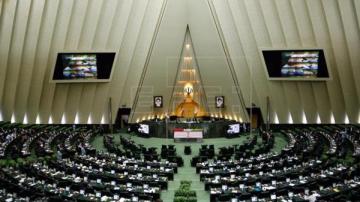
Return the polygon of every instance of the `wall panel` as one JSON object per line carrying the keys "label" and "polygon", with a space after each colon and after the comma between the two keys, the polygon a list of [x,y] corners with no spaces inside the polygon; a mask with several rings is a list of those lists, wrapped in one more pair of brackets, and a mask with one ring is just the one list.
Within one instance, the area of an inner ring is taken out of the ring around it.
{"label": "wall panel", "polygon": [[45,80],[46,71],[48,71],[48,60],[50,56],[51,45],[53,42],[54,35],[54,30],[59,9],[59,1],[48,1],[44,0],[45,4],[45,7],[41,25],[39,38],[37,52],[35,56],[35,68],[33,69],[32,78],[30,85],[29,95],[27,99],[28,117],[29,123],[35,123],[36,118],[39,114],[40,123],[48,123],[49,117],[42,116],[40,112],[40,106],[42,91],[43,83],[49,81],[47,76]]}
{"label": "wall panel", "polygon": [[[330,121],[330,114],[333,113],[335,118],[337,122],[343,122],[343,119],[345,110],[345,106],[343,93],[339,79],[337,66],[334,59],[333,46],[329,34],[329,30],[321,1],[311,1],[307,0],[306,2],[309,10],[310,19],[311,19],[315,37],[317,43],[319,47],[323,47],[327,57],[327,64],[328,68],[332,75],[332,80],[327,82],[326,83],[328,91],[328,96],[330,103],[330,107],[327,109],[329,117],[321,117],[321,120],[328,120],[327,123],[331,122]],[[317,85],[317,93],[323,93],[321,89],[325,90],[318,85]]]}
{"label": "wall panel", "polygon": [[23,120],[27,110],[27,99],[26,99],[29,95],[30,86],[32,78],[33,69],[35,68],[35,57],[39,40],[39,36],[41,24],[41,20],[43,16],[45,1],[41,0],[33,0],[32,3],[30,12],[29,16],[28,29],[25,38],[24,46],[23,51],[23,58],[21,63],[21,67],[27,67],[25,68],[20,68],[15,98],[15,103],[14,108],[16,120],[21,121]]}
{"label": "wall panel", "polygon": [[[258,8],[261,13],[261,17],[258,21],[263,21],[265,29],[263,33],[267,34],[267,40],[262,42],[257,45],[260,47],[284,47],[285,43],[282,31],[280,29],[280,24],[278,16],[276,12],[275,6],[271,0],[262,1],[258,0],[259,7]],[[268,84],[271,90],[271,92],[274,96],[270,101],[274,107],[277,114],[280,122],[287,123],[288,121],[290,109],[287,102],[284,90],[283,82],[269,81]]]}
{"label": "wall panel", "polygon": [[[360,82],[357,77],[360,73],[360,2],[356,0],[203,0],[196,1],[170,0],[141,0],[137,1],[119,0],[27,0],[2,0],[0,5],[0,110],[5,120],[10,120],[13,112],[20,123],[26,114],[30,123],[34,123],[39,113],[42,123],[47,123],[51,114],[54,123],[60,123],[64,113],[68,123],[74,122],[77,114],[80,123],[87,123],[91,114],[93,123],[100,123],[103,115],[108,122],[107,111],[109,96],[113,101],[113,122],[119,106],[132,107],[145,63],[149,64],[149,77],[144,80],[144,87],[151,90],[150,94],[163,95],[165,99],[170,99],[169,91],[179,56],[179,48],[182,44],[186,26],[190,25],[196,54],[201,57],[199,61],[202,77],[210,84],[215,73],[228,69],[221,40],[226,43],[226,50],[230,55],[246,105],[249,106],[253,103],[261,108],[264,116],[266,111],[266,96],[270,97],[273,117],[276,113],[281,123],[287,123],[290,112],[295,123],[302,123],[304,112],[308,122],[314,123],[319,113],[322,122],[329,123],[332,113],[336,121],[343,124],[346,113],[352,123],[359,120]],[[323,48],[326,52],[328,67],[332,75],[332,80],[319,82],[299,82],[269,81],[262,63],[262,56],[258,49],[263,47],[271,48],[312,47]],[[104,50],[115,51],[119,54],[114,65],[112,81],[108,83],[58,84],[49,82],[57,53],[63,50],[86,50],[91,51]],[[232,86],[224,79],[215,81],[229,91],[229,97],[235,96]],[[153,36],[157,36],[151,57],[147,58]],[[165,13],[157,34],[156,27],[164,5]],[[154,79],[156,75],[160,75],[156,81]],[[151,113],[153,108],[146,109]],[[167,108],[161,110],[166,113]]]}
{"label": "wall panel", "polygon": [[[345,110],[347,110],[342,113],[346,112],[350,120],[354,121],[357,117],[357,112],[353,109],[359,106],[358,98],[356,95],[356,88],[352,71],[348,49],[344,33],[345,31],[342,23],[338,6],[337,1],[332,0],[330,1],[323,2],[323,7],[327,21],[327,23],[329,30],[330,38],[332,42],[333,46],[334,58],[336,65],[338,71],[337,72],[339,76],[342,89],[343,93],[343,97],[345,102]],[[345,118],[345,114],[342,116],[335,117],[336,122],[344,122]],[[359,41],[354,40],[353,43],[358,43]]]}
{"label": "wall panel", "polygon": [[[358,22],[356,15],[353,1],[349,0],[342,1],[337,1],[340,12],[341,17],[341,21],[344,33],[349,56],[348,57],[350,63],[349,68],[349,72],[354,80],[356,93],[354,91],[352,95],[353,96],[357,95],[357,105],[359,105],[360,89],[360,81],[357,76],[360,75],[360,58],[358,54],[360,51],[360,30]],[[357,122],[357,113],[358,112],[354,111],[349,119],[353,122]]]}
{"label": "wall panel", "polygon": [[[249,67],[242,42],[242,39],[246,41],[245,37],[250,37],[248,32],[244,33],[244,29],[239,30],[231,28],[236,26],[236,21],[226,20],[235,16],[242,15],[246,16],[246,13],[239,12],[237,9],[235,13],[231,8],[234,6],[238,7],[237,1],[229,1],[225,4],[220,1],[214,1],[214,6],[217,10],[216,9],[216,14],[218,17],[229,51],[230,56],[232,60],[239,82],[240,88],[241,88],[244,100],[247,106],[251,105],[253,103],[259,106],[265,106],[264,100],[258,100],[257,92],[250,89],[258,87],[257,83],[252,80],[246,79],[252,77],[252,71]],[[238,17],[234,19],[241,19],[241,17]],[[239,36],[240,35],[242,36],[241,40]],[[228,45],[231,44],[238,44],[236,45]]]}
{"label": "wall panel", "polygon": [[66,93],[62,92],[68,89],[68,84],[61,84],[57,86],[55,83],[49,83],[49,80],[52,75],[50,75],[53,67],[55,63],[57,52],[64,49],[66,39],[70,23],[71,16],[71,12],[73,7],[73,0],[60,0],[59,3],[58,13],[56,18],[56,22],[54,28],[53,37],[47,60],[45,74],[43,78],[41,99],[39,107],[40,116],[42,120],[46,121],[52,116],[53,123],[59,123],[63,114],[63,110],[59,111],[65,106],[65,97]]}
{"label": "wall panel", "polygon": [[[85,23],[86,16],[89,12],[89,2],[91,2],[87,0],[85,1],[74,1],[73,9],[73,13],[70,20],[68,35],[66,39],[65,44],[64,50],[67,51],[81,50],[80,45],[80,38],[85,37],[88,33],[84,32]],[[79,110],[79,105],[81,97],[82,90],[83,88],[83,84],[70,84],[68,90],[67,95],[68,99],[66,99],[65,110],[66,122],[73,123],[75,119],[75,117]],[[80,122],[80,117],[79,120]]]}
{"label": "wall panel", "polygon": [[[328,87],[322,82],[316,82],[312,83],[304,82],[299,83],[300,87],[300,95],[302,100],[303,106],[303,110],[307,119],[307,121],[311,123],[315,123],[317,114],[318,112],[321,116],[328,117],[325,114],[327,110],[325,109],[329,108],[330,104],[327,98],[329,96],[319,96],[313,85],[321,85],[324,90]],[[315,40],[314,33],[309,16],[309,12],[305,0],[297,1],[299,0],[294,0],[289,3],[291,3],[291,7],[295,20],[299,37],[298,40],[302,47],[317,47]],[[327,92],[327,90],[324,91]]]}
{"label": "wall panel", "polygon": [[[0,44],[0,102],[1,106],[0,110],[5,111],[5,108],[3,102],[3,98],[5,90],[7,70],[9,69],[8,66],[10,54],[10,49],[13,36],[14,25],[15,17],[17,9],[17,2],[19,1],[7,1],[1,6],[3,7],[1,15]],[[10,120],[9,115],[5,116],[3,112],[2,113],[3,119],[6,120]]]}
{"label": "wall panel", "polygon": [[[276,10],[280,23],[280,29],[283,34],[285,45],[287,48],[292,46],[297,47],[301,47],[297,28],[291,6],[289,1],[285,0],[280,0],[274,1]],[[302,100],[300,96],[300,91],[304,89],[301,88],[301,82],[284,82],[283,84],[284,90],[289,108],[289,114],[290,112],[294,123],[302,123],[302,117],[303,105]]]}

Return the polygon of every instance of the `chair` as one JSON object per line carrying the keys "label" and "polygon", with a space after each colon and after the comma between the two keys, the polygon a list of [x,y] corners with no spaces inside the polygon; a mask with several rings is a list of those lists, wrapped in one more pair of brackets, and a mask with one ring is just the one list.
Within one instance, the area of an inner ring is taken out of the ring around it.
{"label": "chair", "polygon": [[185,146],[184,149],[184,154],[186,155],[190,155],[192,153],[191,148],[190,146]]}
{"label": "chair", "polygon": [[238,198],[239,201],[250,200],[252,195],[249,193],[242,193]]}
{"label": "chair", "polygon": [[221,202],[227,202],[231,200],[232,198],[233,197],[229,194],[222,194],[218,197],[218,201]]}

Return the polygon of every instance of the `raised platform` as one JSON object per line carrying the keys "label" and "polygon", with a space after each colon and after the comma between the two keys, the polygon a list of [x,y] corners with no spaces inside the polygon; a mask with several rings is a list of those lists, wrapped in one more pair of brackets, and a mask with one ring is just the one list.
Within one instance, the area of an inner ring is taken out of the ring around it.
{"label": "raised platform", "polygon": [[175,128],[173,132],[174,137],[174,141],[177,142],[185,141],[190,142],[196,141],[197,142],[202,142],[203,140],[203,130],[201,129],[189,129]]}
{"label": "raised platform", "polygon": [[[234,124],[239,122],[227,120],[206,121],[200,122],[186,122],[172,121],[166,122],[164,120],[160,121],[144,121],[140,123],[149,125],[149,133],[151,137],[167,138],[172,139],[174,138],[174,131],[181,129],[190,129],[201,130],[203,135],[201,139],[214,138],[219,138],[227,136],[227,132],[229,125]],[[249,129],[249,125],[244,123],[240,123],[240,133],[245,132],[245,129]]]}

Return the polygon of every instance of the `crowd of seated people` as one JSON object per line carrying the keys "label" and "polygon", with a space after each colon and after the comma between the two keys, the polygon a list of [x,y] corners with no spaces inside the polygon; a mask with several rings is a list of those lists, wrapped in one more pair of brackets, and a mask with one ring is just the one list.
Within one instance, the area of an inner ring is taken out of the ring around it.
{"label": "crowd of seated people", "polygon": [[353,156],[358,160],[359,160],[360,154],[360,147],[359,143],[360,139],[360,131],[359,127],[354,126],[350,125],[348,126],[344,126],[338,125],[340,126],[331,126],[325,127],[324,131],[326,131],[323,133],[328,133],[332,134],[332,136],[336,144],[338,149],[337,150],[339,156],[345,156],[349,148],[349,143],[353,148]]}
{"label": "crowd of seated people", "polygon": [[[354,161],[346,165],[342,164],[345,160],[343,155],[330,155],[339,144],[334,145],[334,141],[337,142],[334,135],[328,136],[320,133],[318,128],[284,128],[278,131],[277,135],[285,135],[288,144],[279,153],[273,153],[267,143],[274,144],[274,133],[261,131],[260,133],[263,143],[261,152],[249,152],[250,155],[240,156],[233,155],[235,150],[245,144],[224,148],[220,155],[228,158],[216,158],[204,160],[199,160],[196,164],[196,171],[200,176],[200,180],[204,182],[206,190],[210,192],[211,201],[277,201],[281,200],[302,201],[313,201],[317,200],[330,201],[354,201],[360,197],[360,166]],[[341,138],[354,139],[347,136]],[[328,130],[337,131],[334,128]],[[325,134],[331,134],[330,131]],[[249,148],[254,149],[251,145]],[[244,152],[247,150],[240,150]]]}
{"label": "crowd of seated people", "polygon": [[[80,130],[74,130],[70,127],[55,126],[37,125],[20,125],[21,127],[17,124],[3,124],[3,127],[0,126],[0,133],[1,141],[0,156],[2,158],[10,158],[14,159],[20,157],[26,157],[31,155],[32,149],[34,149],[36,155],[39,157],[54,154],[53,147],[55,143],[59,138],[63,138],[63,141],[67,137],[71,136],[72,133],[80,132]],[[82,136],[78,136],[80,141]]]}
{"label": "crowd of seated people", "polygon": [[231,146],[225,147],[220,147],[217,155],[215,155],[215,152],[214,145],[202,145],[197,156],[193,157],[191,161],[191,165],[194,166],[199,162],[203,162],[209,159],[211,159],[215,158],[219,160],[228,160],[232,158],[238,159],[251,156],[253,153],[258,154],[264,153],[270,151],[271,147],[272,149],[274,144],[274,139],[272,135],[269,135],[268,139],[266,135],[266,137],[261,144],[263,146],[261,146],[253,151],[252,151],[257,143],[258,136],[254,134],[254,136],[248,138],[244,143],[240,144],[235,144]]}
{"label": "crowd of seated people", "polygon": [[1,128],[0,133],[0,139],[1,143],[0,156],[2,158],[9,156],[13,158],[16,158],[21,156],[22,146],[25,141],[29,138],[31,137],[34,132],[33,129],[21,128],[11,127],[7,127],[9,128]]}
{"label": "crowd of seated people", "polygon": [[181,157],[177,155],[176,149],[174,145],[162,145],[161,150],[161,157],[162,159],[166,159],[170,162],[176,162],[179,167],[182,167],[184,163],[182,158]]}
{"label": "crowd of seated people", "polygon": [[160,156],[159,155],[156,147],[151,147],[147,148],[140,144],[136,144],[133,140],[124,137],[120,137],[120,141],[126,153],[135,158],[139,159],[141,155],[142,155],[145,160],[150,161],[160,161],[160,158],[165,159],[166,159],[170,162],[175,163],[180,167],[183,166],[183,159],[179,156],[176,154],[176,150],[173,145],[169,145],[169,146],[164,145],[162,146]]}
{"label": "crowd of seated people", "polygon": [[[127,157],[123,151],[117,154],[105,151],[98,152],[91,146],[90,141],[95,135],[100,133],[98,129],[79,128],[75,129],[64,125],[63,129],[51,130],[47,127],[28,135],[34,138],[27,138],[26,145],[31,145],[35,148],[35,155],[39,155],[37,160],[27,163],[18,164],[16,167],[12,166],[4,167],[0,168],[0,200],[9,201],[120,201],[154,201],[160,198],[160,194],[161,190],[167,189],[168,181],[173,179],[178,167],[177,163],[172,163],[168,161],[158,161],[155,159],[148,160],[143,158]],[[44,153],[53,156],[50,158],[43,158],[47,160],[40,160]],[[36,147],[41,147],[45,149],[40,152]],[[139,148],[142,150],[151,151],[147,148]],[[107,135],[104,140],[111,141]],[[52,151],[51,153],[45,153],[48,149]],[[133,147],[127,144],[127,148]],[[31,153],[32,149],[26,149]],[[12,130],[18,132],[20,129]]]}

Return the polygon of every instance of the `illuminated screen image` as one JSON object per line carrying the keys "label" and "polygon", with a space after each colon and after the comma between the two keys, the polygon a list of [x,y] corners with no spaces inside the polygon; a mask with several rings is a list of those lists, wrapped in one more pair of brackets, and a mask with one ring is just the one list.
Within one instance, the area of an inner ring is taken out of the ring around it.
{"label": "illuminated screen image", "polygon": [[229,127],[227,131],[228,134],[236,134],[240,133],[240,124],[233,124],[229,125]]}
{"label": "illuminated screen image", "polygon": [[96,55],[94,54],[90,54],[88,55],[64,55],[62,56],[63,64],[65,67],[63,71],[63,74],[64,78],[68,79],[87,78],[92,78],[97,79],[97,62]]}
{"label": "illuminated screen image", "polygon": [[104,79],[109,79],[110,77],[111,71],[113,64],[115,53],[58,53],[57,59],[53,77],[53,80],[81,80],[85,81],[90,80],[94,81]]}
{"label": "illuminated screen image", "polygon": [[139,132],[143,134],[149,134],[149,125],[145,124],[140,124],[138,131]]}
{"label": "illuminated screen image", "polygon": [[329,76],[323,50],[319,50],[313,49],[315,50],[262,50],[267,70],[270,78],[283,78],[294,79],[292,78],[308,79],[329,78]]}

